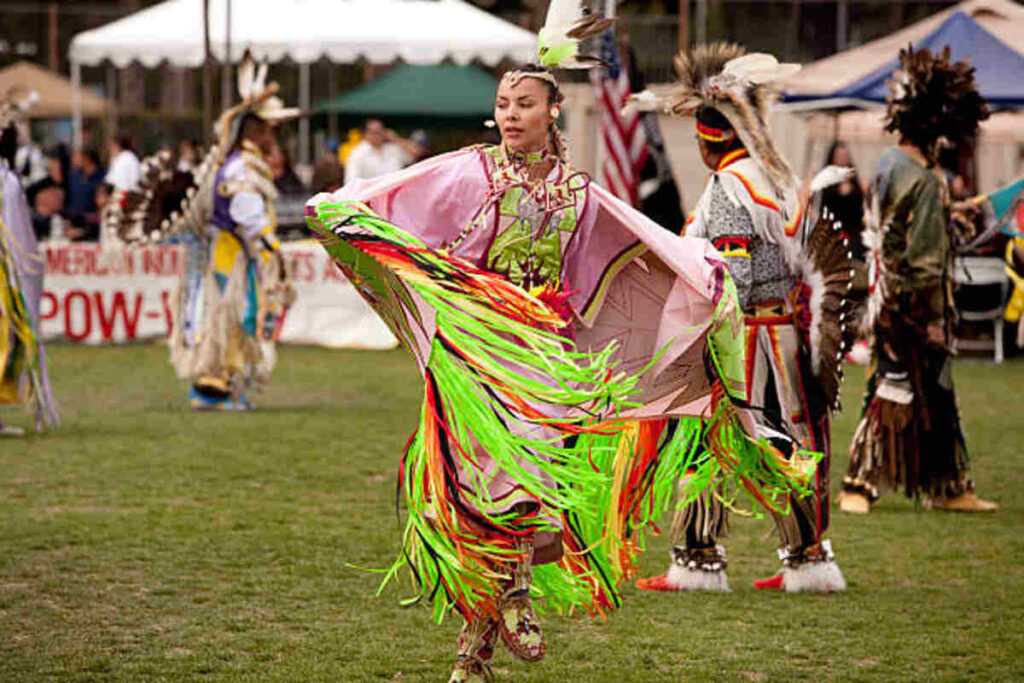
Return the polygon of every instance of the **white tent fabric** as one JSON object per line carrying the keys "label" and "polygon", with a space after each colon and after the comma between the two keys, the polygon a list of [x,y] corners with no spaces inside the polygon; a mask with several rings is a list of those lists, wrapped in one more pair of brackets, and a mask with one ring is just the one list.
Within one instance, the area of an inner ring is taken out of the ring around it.
{"label": "white tent fabric", "polygon": [[[275,62],[287,57],[298,63],[311,63],[325,56],[334,62],[347,63],[362,57],[373,63],[389,63],[399,58],[414,64],[433,64],[448,58],[462,65],[477,59],[491,66],[506,57],[519,61],[529,61],[536,53],[536,35],[460,0],[232,0],[230,35],[232,61],[237,63],[246,47],[251,47],[255,56]],[[202,0],[170,0],[101,27],[79,34],[71,41],[70,60],[80,65],[95,66],[106,60],[121,68],[136,60],[149,68],[166,61],[178,66],[195,67],[202,64],[204,54],[203,41]],[[223,61],[227,22],[227,0],[210,0],[211,51],[215,59]]]}
{"label": "white tent fabric", "polygon": [[[325,56],[336,63],[351,63],[362,57],[373,63],[390,63],[398,59],[414,64],[434,64],[448,58],[461,65],[477,60],[492,66],[507,57],[519,62],[531,61],[536,55],[536,35],[460,0],[209,0],[209,21],[212,57],[224,62],[226,42],[231,44],[230,60],[237,64],[248,47],[257,58],[275,62],[288,58],[299,64],[299,106],[309,110],[309,64]],[[97,66],[106,60],[121,68],[136,60],[149,68],[167,61],[179,67],[198,67],[204,60],[203,0],[169,0],[73,38],[69,49],[74,90],[73,143],[81,146],[81,66]],[[305,118],[299,123],[300,161],[306,162],[309,148],[309,123]]]}

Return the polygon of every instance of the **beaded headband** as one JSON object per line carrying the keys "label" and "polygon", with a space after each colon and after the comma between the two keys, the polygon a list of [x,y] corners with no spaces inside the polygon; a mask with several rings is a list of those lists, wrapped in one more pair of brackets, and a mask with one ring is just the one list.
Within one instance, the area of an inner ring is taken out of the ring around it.
{"label": "beaded headband", "polygon": [[557,90],[559,87],[557,80],[553,74],[547,71],[525,71],[516,69],[505,73],[502,77],[502,81],[513,87],[517,86],[524,78],[533,78],[544,81],[554,86]]}

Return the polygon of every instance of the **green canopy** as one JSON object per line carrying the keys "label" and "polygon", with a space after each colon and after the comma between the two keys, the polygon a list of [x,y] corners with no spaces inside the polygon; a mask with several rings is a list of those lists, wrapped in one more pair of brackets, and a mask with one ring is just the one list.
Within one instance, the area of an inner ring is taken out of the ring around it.
{"label": "green canopy", "polygon": [[498,83],[494,77],[476,67],[442,64],[438,65],[400,65],[383,75],[334,99],[320,102],[313,109],[318,112],[383,117],[428,116],[446,118],[484,118],[493,115],[494,99]]}

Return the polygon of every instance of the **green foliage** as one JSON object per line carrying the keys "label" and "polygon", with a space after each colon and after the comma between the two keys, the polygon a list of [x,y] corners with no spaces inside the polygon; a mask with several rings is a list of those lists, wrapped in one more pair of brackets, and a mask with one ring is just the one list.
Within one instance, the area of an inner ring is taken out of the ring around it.
{"label": "green foliage", "polygon": [[[49,435],[0,443],[0,680],[439,681],[448,676],[458,627],[452,620],[437,628],[427,608],[400,609],[408,585],[390,585],[380,599],[373,597],[381,577],[351,567],[386,568],[399,548],[401,530],[394,513],[397,458],[417,418],[423,386],[407,354],[284,348],[275,380],[254,414],[192,414],[159,345],[114,349],[52,348],[52,373],[66,423]],[[604,623],[546,615],[550,654],[541,664],[521,664],[499,651],[495,660],[498,675],[507,681],[830,680],[1007,680],[1024,676],[1019,618],[1024,611],[1024,500],[1018,487],[1024,462],[1024,398],[1019,391],[1022,366],[960,361],[957,378],[979,492],[1004,506],[995,516],[973,516],[928,512],[891,493],[864,519],[835,514],[832,539],[851,589],[841,596],[795,596],[755,593],[748,584],[777,570],[770,522],[736,519],[728,543],[732,595],[650,595],[627,588],[625,607]],[[837,425],[833,484],[840,480],[864,378],[854,367],[844,389],[846,410]],[[666,568],[668,542],[653,538],[643,559],[647,575]],[[10,410],[3,417],[17,423],[24,416]]]}

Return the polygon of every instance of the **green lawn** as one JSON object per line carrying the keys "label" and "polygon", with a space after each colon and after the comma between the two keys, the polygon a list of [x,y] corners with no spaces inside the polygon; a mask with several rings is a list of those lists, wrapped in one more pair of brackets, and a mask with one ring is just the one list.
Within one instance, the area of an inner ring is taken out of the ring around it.
{"label": "green lawn", "polygon": [[[375,599],[378,577],[350,567],[385,567],[397,549],[394,475],[398,455],[416,418],[421,386],[413,365],[402,352],[350,352],[284,348],[274,385],[259,399],[261,410],[252,414],[191,414],[161,346],[90,349],[52,348],[52,371],[65,422],[49,435],[0,443],[0,681],[53,680],[444,681],[454,654],[456,619],[436,628],[425,608],[401,609],[399,586]],[[777,569],[769,520],[737,520],[728,543],[733,594],[651,596],[629,588],[625,607],[604,623],[547,615],[548,660],[529,666],[496,654],[496,668],[501,680],[548,681],[805,680],[1005,680],[1024,677],[1024,498],[1019,494],[1024,464],[1024,365],[964,360],[956,372],[979,491],[1004,505],[996,515],[972,516],[927,511],[891,494],[866,518],[835,517],[832,537],[850,589],[836,596],[794,596],[756,593],[749,582]],[[846,385],[846,410],[838,421],[833,479],[840,480],[864,374],[854,367]],[[668,540],[658,538],[643,559],[645,574],[663,570]]]}

